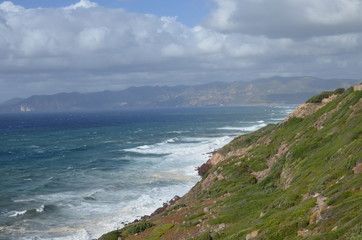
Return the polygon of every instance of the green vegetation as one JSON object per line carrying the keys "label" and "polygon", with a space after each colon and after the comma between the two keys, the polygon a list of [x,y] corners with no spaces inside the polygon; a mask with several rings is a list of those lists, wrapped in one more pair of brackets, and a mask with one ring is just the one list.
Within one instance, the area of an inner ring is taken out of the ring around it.
{"label": "green vegetation", "polygon": [[164,224],[166,225],[162,225],[155,228],[147,238],[147,240],[157,240],[161,238],[167,231],[168,230],[174,227],[174,224]]}
{"label": "green vegetation", "polygon": [[338,88],[334,91],[327,91],[323,92],[318,95],[314,96],[306,101],[308,103],[321,103],[323,99],[327,98],[334,94],[340,94],[344,93],[345,89],[343,88]]}
{"label": "green vegetation", "polygon": [[113,231],[109,233],[105,234],[98,239],[101,240],[118,240],[119,237],[122,237],[124,239],[129,236],[134,234],[142,232],[151,227],[155,226],[156,225],[152,223],[147,221],[143,221],[145,222],[136,223],[136,224],[129,225],[120,230]]}
{"label": "green vegetation", "polygon": [[206,214],[202,212],[200,213],[195,213],[191,214],[184,218],[185,221],[190,221],[195,219],[200,218],[200,217],[205,215]]}
{"label": "green vegetation", "polygon": [[197,238],[189,239],[192,240],[212,240],[214,239],[211,233],[210,232],[206,232],[202,234],[201,235],[201,236]]}
{"label": "green vegetation", "polygon": [[[202,179],[179,203],[165,211],[162,215],[150,219],[159,225],[142,233],[142,239],[176,239],[205,240],[276,239],[333,240],[337,239],[350,240],[362,239],[362,169],[356,168],[362,160],[362,91],[355,91],[351,88],[346,90],[338,89],[334,92],[322,93],[309,101],[323,106],[319,110],[303,118],[293,118],[277,125],[270,125],[256,132],[238,137],[217,152],[225,158],[213,166],[209,166]],[[340,94],[329,103],[322,103],[322,99],[335,93]],[[126,233],[126,228],[119,231]]]}
{"label": "green vegetation", "polygon": [[171,207],[162,213],[162,216],[166,216],[170,214],[172,212],[181,208],[183,208],[187,206],[186,204],[178,204],[176,205]]}

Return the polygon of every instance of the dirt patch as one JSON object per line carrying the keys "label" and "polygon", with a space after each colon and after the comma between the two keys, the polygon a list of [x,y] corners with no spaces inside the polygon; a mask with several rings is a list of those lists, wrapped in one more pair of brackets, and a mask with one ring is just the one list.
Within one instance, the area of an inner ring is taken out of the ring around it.
{"label": "dirt patch", "polygon": [[362,173],[362,163],[357,163],[355,167],[353,168],[353,172],[356,174]]}
{"label": "dirt patch", "polygon": [[252,174],[257,178],[258,182],[259,182],[265,179],[269,174],[273,165],[275,164],[278,159],[289,151],[289,148],[287,144],[283,143],[284,144],[281,144],[277,152],[274,156],[267,159],[267,162],[268,168],[264,170],[260,171],[253,171]]}
{"label": "dirt patch", "polygon": [[313,213],[312,214],[309,219],[309,224],[315,224],[322,220],[323,219],[321,213],[321,212],[327,208],[327,206],[325,203],[325,202],[327,199],[327,198],[322,196],[320,193],[317,193],[313,196],[317,198],[316,205],[315,207],[311,209]]}

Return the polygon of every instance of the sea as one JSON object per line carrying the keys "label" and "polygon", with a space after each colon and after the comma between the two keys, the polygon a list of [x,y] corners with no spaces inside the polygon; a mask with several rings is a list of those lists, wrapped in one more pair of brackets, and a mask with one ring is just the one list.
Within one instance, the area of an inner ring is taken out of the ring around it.
{"label": "sea", "polygon": [[149,214],[176,195],[181,196],[188,192],[200,179],[195,168],[207,161],[213,151],[220,148],[237,136],[252,132],[269,124],[275,124],[281,121],[296,108],[296,104],[279,106],[223,107],[119,111],[107,112],[35,113],[0,114],[0,239],[13,240],[31,239],[38,240],[87,240],[96,239],[106,232],[120,228],[136,219]]}

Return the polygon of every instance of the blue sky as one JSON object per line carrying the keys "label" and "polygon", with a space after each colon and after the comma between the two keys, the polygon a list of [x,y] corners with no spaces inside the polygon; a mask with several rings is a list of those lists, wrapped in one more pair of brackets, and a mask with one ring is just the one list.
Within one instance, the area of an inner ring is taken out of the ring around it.
{"label": "blue sky", "polygon": [[276,76],[312,76],[322,78],[362,78],[362,0],[172,0],[22,0],[0,1],[0,102],[15,97],[26,97],[37,94],[52,94],[62,92],[91,92],[107,90],[119,90],[132,86],[157,85],[200,84],[218,81],[229,81],[251,80]]}
{"label": "blue sky", "polygon": [[[177,16],[179,21],[189,26],[194,26],[201,23],[214,5],[212,1],[208,0],[96,0],[92,1],[95,2],[102,6],[110,8],[122,8],[132,12],[152,14],[159,16]],[[79,1],[74,0],[13,0],[12,2],[27,8],[36,8],[41,7],[45,8],[54,7],[66,7]]]}

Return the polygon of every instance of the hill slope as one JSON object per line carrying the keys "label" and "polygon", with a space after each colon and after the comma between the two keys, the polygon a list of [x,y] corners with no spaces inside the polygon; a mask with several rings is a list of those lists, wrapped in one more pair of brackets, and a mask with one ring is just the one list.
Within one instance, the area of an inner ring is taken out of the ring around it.
{"label": "hill slope", "polygon": [[329,98],[314,98],[308,103],[302,105],[283,122],[277,125],[270,125],[254,133],[237,137],[229,144],[217,151],[209,161],[198,169],[204,177],[191,191],[179,200],[148,219],[104,235],[99,240],[122,239],[203,239],[331,239],[362,239],[362,92],[349,87],[345,93],[322,95]]}
{"label": "hill slope", "polygon": [[239,81],[231,83],[219,82],[193,86],[155,86],[133,87],[120,91],[107,91],[91,93],[62,93],[51,95],[46,95],[32,96],[26,99],[18,99],[10,101],[0,105],[0,112],[15,112],[24,111],[43,112],[66,111],[83,111],[106,110],[112,110],[140,108],[175,107],[229,106],[272,104],[285,104],[302,103],[308,98],[321,91],[342,87],[347,87],[357,82],[357,80],[345,79],[320,79],[309,77],[296,77],[292,78],[274,77],[250,82]]}

